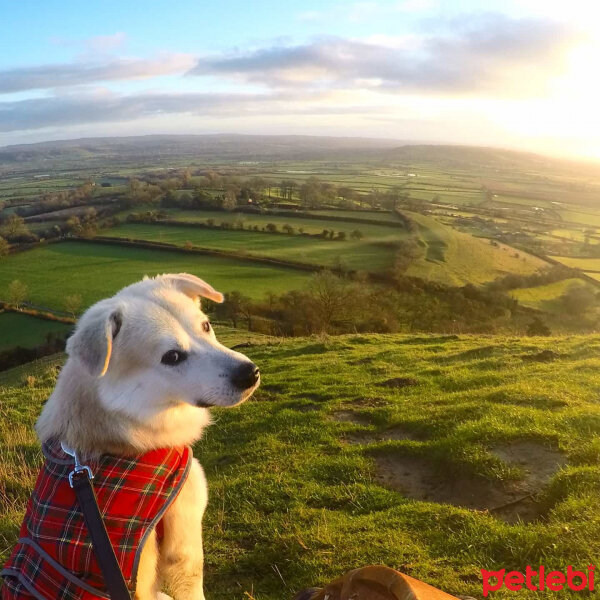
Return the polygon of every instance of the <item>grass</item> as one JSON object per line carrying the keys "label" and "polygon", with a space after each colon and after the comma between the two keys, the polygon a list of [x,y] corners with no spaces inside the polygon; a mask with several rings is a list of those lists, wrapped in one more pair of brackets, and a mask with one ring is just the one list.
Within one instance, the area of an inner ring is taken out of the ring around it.
{"label": "grass", "polygon": [[187,255],[174,252],[88,243],[67,242],[42,246],[4,258],[0,271],[0,298],[5,295],[8,284],[15,279],[19,279],[29,287],[28,301],[49,308],[62,310],[65,295],[80,294],[86,306],[143,277],[169,272],[188,272],[202,277],[223,292],[238,290],[251,297],[260,298],[267,292],[277,293],[304,287],[311,273],[251,262],[211,256]]}
{"label": "grass", "polygon": [[564,257],[558,256],[553,258],[566,266],[579,269],[583,271],[600,271],[600,258],[586,258]]}
{"label": "grass", "polygon": [[58,322],[37,318],[33,316],[11,312],[0,313],[0,330],[2,334],[0,338],[0,351],[17,346],[29,348],[37,346],[41,344],[45,341],[45,336],[49,333],[65,333],[72,329],[70,325]]}
{"label": "grass", "polygon": [[[519,339],[500,337],[364,335],[284,341],[262,337],[248,340],[244,333],[239,340],[251,342],[244,350],[261,368],[264,383],[255,398],[237,409],[214,411],[215,423],[194,449],[208,475],[211,497],[205,521],[206,590],[212,599],[251,598],[258,600],[279,600],[308,585],[321,584],[350,569],[375,562],[389,565],[455,594],[481,596],[480,569],[525,569],[526,564],[564,570],[569,563],[581,568],[600,561],[600,407],[596,399],[600,381],[600,336]],[[378,457],[420,457],[436,467],[440,481],[466,474],[498,487],[518,476],[521,471],[490,452],[496,445],[522,440],[563,453],[568,463],[539,492],[544,515],[534,522],[509,524],[489,514],[439,502],[413,500],[379,482]],[[52,369],[25,383],[0,379],[0,490],[0,559],[4,559],[17,537],[19,525],[41,456],[31,428],[55,380]],[[381,383],[395,377],[411,378],[415,385],[395,390]],[[551,364],[523,359],[551,349],[557,358]],[[412,437],[400,440],[391,434],[400,427]],[[539,597],[526,589],[518,596],[527,600]],[[364,442],[351,444],[346,440],[362,434]],[[508,600],[512,593],[504,591],[493,597]],[[563,591],[561,598],[577,598],[579,594]],[[342,410],[353,419],[336,420]],[[235,343],[235,333],[229,332],[229,343]]]}
{"label": "grass", "polygon": [[523,252],[502,244],[493,245],[487,240],[479,239],[442,224],[434,218],[414,213],[407,213],[419,224],[419,233],[425,248],[425,255],[410,266],[408,270],[409,275],[442,282],[451,285],[463,285],[467,283],[485,283],[508,273],[530,274],[548,265],[545,261]]}
{"label": "grass", "polygon": [[262,228],[271,223],[276,224],[280,230],[283,225],[289,224],[296,230],[301,227],[305,233],[316,234],[320,233],[325,229],[344,232],[349,235],[353,230],[360,230],[365,238],[374,238],[407,235],[403,229],[376,225],[377,221],[386,222],[393,221],[398,223],[398,219],[391,214],[363,213],[356,211],[318,211],[313,214],[341,217],[361,218],[374,221],[376,224],[368,224],[339,221],[335,219],[313,219],[300,216],[290,216],[249,214],[220,211],[184,211],[176,209],[160,209],[168,214],[170,218],[180,221],[205,223],[207,219],[212,219],[217,225],[223,222],[232,223],[243,223],[246,229],[256,226]]}
{"label": "grass", "polygon": [[389,244],[407,235],[404,231],[390,228],[375,228],[383,230],[382,235],[356,241],[326,240],[295,235],[272,234],[260,232],[181,227],[157,224],[125,224],[102,232],[109,236],[165,242],[183,246],[187,241],[204,248],[241,251],[252,255],[296,261],[317,265],[332,266],[342,265],[349,269],[379,271],[390,268],[394,263],[395,248]]}
{"label": "grass", "polygon": [[536,309],[554,313],[562,313],[566,310],[560,301],[560,297],[569,289],[573,286],[586,287],[596,295],[597,289],[594,285],[581,279],[574,278],[564,280],[555,282],[545,285],[534,287],[511,290],[509,293],[512,297],[518,300],[520,304]]}

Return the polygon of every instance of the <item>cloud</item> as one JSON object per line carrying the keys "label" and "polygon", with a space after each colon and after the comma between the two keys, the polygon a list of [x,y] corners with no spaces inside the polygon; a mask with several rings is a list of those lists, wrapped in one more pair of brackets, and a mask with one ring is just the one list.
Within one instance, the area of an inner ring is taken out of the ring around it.
{"label": "cloud", "polygon": [[152,93],[122,96],[101,90],[94,93],[65,95],[8,102],[0,102],[0,132],[20,131],[51,127],[98,123],[131,121],[144,118],[176,114],[186,114],[198,116],[234,117],[299,114],[344,114],[371,113],[377,109],[373,106],[356,106],[331,102],[329,94],[316,94],[309,97],[304,93],[297,95],[287,93],[263,94],[190,93],[184,94]]}
{"label": "cloud", "polygon": [[166,54],[150,59],[134,59],[120,58],[112,59],[102,62],[78,62],[63,64],[45,65],[0,71],[0,93],[10,93],[38,89],[54,88],[94,83],[104,81],[141,79],[176,73],[182,73],[189,69],[194,63],[194,58],[188,54]]}
{"label": "cloud", "polygon": [[384,91],[459,93],[491,91],[506,95],[540,92],[549,79],[561,70],[565,50],[576,41],[578,32],[561,23],[540,19],[514,19],[496,13],[444,22],[429,22],[429,31],[438,30],[435,34],[422,33],[412,37],[410,44],[393,44],[333,37],[321,38],[302,45],[275,45],[244,53],[234,53],[202,57],[189,74],[227,77],[279,88],[292,86],[319,87],[374,88]]}

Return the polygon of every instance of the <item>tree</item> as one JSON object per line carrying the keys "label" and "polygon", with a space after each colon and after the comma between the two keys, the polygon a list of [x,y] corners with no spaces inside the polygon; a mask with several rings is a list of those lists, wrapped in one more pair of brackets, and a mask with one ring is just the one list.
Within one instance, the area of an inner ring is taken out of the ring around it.
{"label": "tree", "polygon": [[179,203],[178,195],[172,190],[168,190],[161,200],[161,206],[169,208],[170,207],[178,207]]}
{"label": "tree", "polygon": [[7,240],[2,237],[0,237],[0,257],[5,256],[9,253],[9,250],[10,246]]}
{"label": "tree", "polygon": [[231,211],[235,209],[237,205],[237,189],[233,186],[228,186],[223,197],[222,204],[222,208],[227,211]]}
{"label": "tree", "polygon": [[2,236],[10,240],[28,232],[24,218],[14,213],[8,216],[3,222],[0,228],[0,232]]}
{"label": "tree", "polygon": [[236,291],[225,294],[225,303],[215,305],[215,313],[220,318],[226,319],[231,321],[233,327],[237,328],[238,322],[241,317],[249,317],[251,300],[247,297]]}
{"label": "tree", "polygon": [[596,296],[589,288],[583,285],[573,284],[567,289],[561,297],[561,300],[566,310],[572,314],[581,314],[586,312],[596,301]]}
{"label": "tree", "polygon": [[532,336],[547,336],[551,335],[551,332],[547,325],[542,321],[540,317],[535,317],[533,321],[528,324],[527,329],[527,335]]}
{"label": "tree", "polygon": [[309,286],[309,291],[312,301],[309,317],[315,324],[318,331],[335,331],[336,326],[353,318],[352,312],[353,304],[356,299],[356,288],[345,280],[329,271],[322,271],[312,276]]}
{"label": "tree", "polygon": [[282,228],[287,234],[291,235],[294,233],[294,229],[291,225],[287,224],[283,224]]}
{"label": "tree", "polygon": [[268,223],[266,226],[266,230],[271,233],[277,232],[278,229],[276,224],[272,223]]}
{"label": "tree", "polygon": [[188,192],[185,192],[179,196],[179,206],[182,208],[191,208],[193,205],[193,199],[192,195]]}
{"label": "tree", "polygon": [[322,182],[316,177],[311,175],[300,187],[299,193],[301,201],[305,207],[314,207],[318,206],[322,198]]}
{"label": "tree", "polygon": [[337,239],[341,241],[345,241],[346,239],[346,232],[342,231],[339,231],[336,238]]}
{"label": "tree", "polygon": [[66,311],[74,318],[79,311],[81,307],[82,303],[82,298],[80,294],[66,295],[63,301],[63,305]]}
{"label": "tree", "polygon": [[338,194],[343,200],[351,203],[356,197],[357,194],[355,190],[349,187],[340,187],[338,190]]}
{"label": "tree", "polygon": [[401,241],[397,243],[398,250],[396,254],[394,268],[394,276],[397,277],[404,275],[410,266],[416,259],[420,257],[422,253],[422,249],[414,239],[408,239],[410,240]]}
{"label": "tree", "polygon": [[282,180],[279,185],[280,191],[280,196],[288,200],[292,200],[294,191],[297,187],[297,183],[293,180]]}
{"label": "tree", "polygon": [[353,230],[350,234],[350,238],[354,240],[359,240],[363,238],[363,235],[361,231],[359,230]]}
{"label": "tree", "polygon": [[13,280],[8,287],[8,302],[12,304],[18,308],[22,304],[26,298],[28,293],[28,286],[24,283],[19,280]]}

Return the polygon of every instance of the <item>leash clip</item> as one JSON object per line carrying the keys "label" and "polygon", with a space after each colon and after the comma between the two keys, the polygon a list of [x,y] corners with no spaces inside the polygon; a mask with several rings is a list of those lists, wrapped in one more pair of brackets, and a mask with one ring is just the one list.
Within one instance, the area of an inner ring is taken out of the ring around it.
{"label": "leash clip", "polygon": [[77,454],[75,450],[74,450],[68,446],[63,442],[61,442],[61,449],[69,456],[73,457],[75,464],[73,471],[70,472],[68,476],[70,488],[74,488],[74,478],[82,473],[87,475],[88,480],[93,480],[94,476],[91,468],[87,465],[82,465]]}

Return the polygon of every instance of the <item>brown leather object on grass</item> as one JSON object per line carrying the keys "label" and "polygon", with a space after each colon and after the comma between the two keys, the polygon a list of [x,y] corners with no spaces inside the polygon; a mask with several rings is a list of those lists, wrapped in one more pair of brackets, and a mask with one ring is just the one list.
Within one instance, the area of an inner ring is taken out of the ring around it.
{"label": "brown leather object on grass", "polygon": [[446,593],[423,582],[384,566],[368,566],[351,571],[330,583],[322,589],[305,590],[296,596],[296,600],[457,600],[455,596]]}

